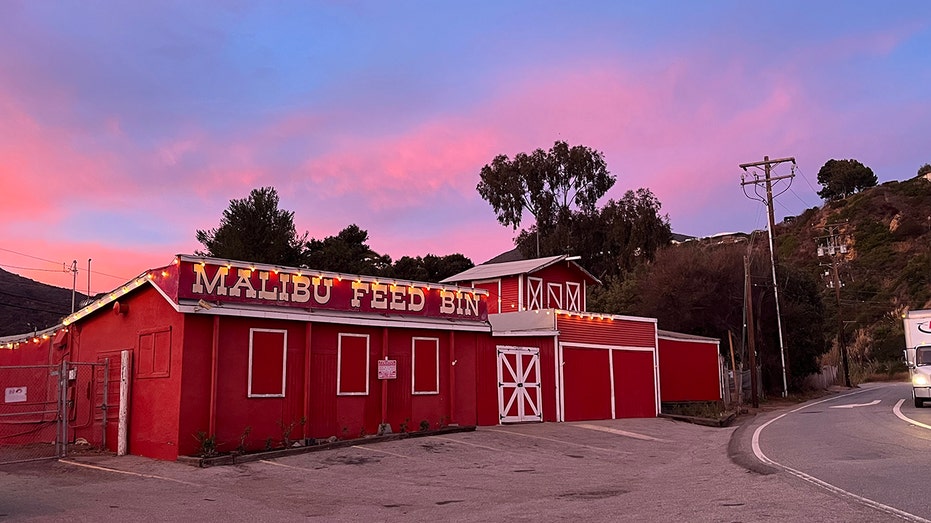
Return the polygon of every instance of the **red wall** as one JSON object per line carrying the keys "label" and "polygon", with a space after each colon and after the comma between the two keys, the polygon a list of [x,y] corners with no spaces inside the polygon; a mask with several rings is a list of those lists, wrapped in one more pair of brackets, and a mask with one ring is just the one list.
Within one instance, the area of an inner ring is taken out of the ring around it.
{"label": "red wall", "polygon": [[652,321],[642,321],[619,319],[599,319],[588,316],[582,317],[557,314],[556,328],[560,333],[560,341],[564,343],[578,343],[647,348],[656,346],[656,323]]}
{"label": "red wall", "polygon": [[520,311],[520,307],[526,307],[526,302],[520,299],[518,276],[502,278],[501,287],[501,313]]}
{"label": "red wall", "polygon": [[[217,387],[216,396],[216,436],[218,447],[223,450],[232,450],[238,446],[240,437],[248,427],[250,431],[246,443],[253,448],[262,448],[268,437],[276,443],[283,438],[284,427],[295,424],[289,436],[293,441],[303,438],[303,428],[298,424],[303,415],[303,401],[304,327],[303,323],[252,318],[220,317],[218,335]],[[287,334],[285,397],[248,397],[250,329],[284,330]],[[186,383],[186,392],[193,393],[203,388],[193,384],[195,380],[202,379],[208,386],[208,399],[211,371],[210,366],[212,346],[212,318],[203,318],[210,323],[210,338],[204,332],[192,333],[190,346],[185,349],[195,352],[188,359],[195,372]],[[186,416],[201,420],[202,426],[193,430],[193,422],[185,425],[192,432],[187,437],[193,441],[195,433],[209,430],[202,414],[198,415],[193,406]],[[203,412],[203,400],[198,411]],[[206,414],[209,416],[209,402]]]}
{"label": "red wall", "polygon": [[[111,377],[119,373],[119,351],[131,349],[133,356],[129,429],[129,453],[161,459],[175,459],[180,448],[187,448],[189,435],[179,433],[179,406],[181,402],[181,382],[183,343],[183,325],[181,318],[155,289],[145,286],[119,301],[130,308],[125,314],[115,314],[108,306],[69,327],[70,338],[65,357],[74,362],[94,362],[109,358],[111,362]],[[158,365],[165,371],[158,376],[140,376],[140,333],[150,332],[154,329],[167,330],[168,336],[167,345],[160,348]],[[107,445],[110,450],[116,450],[116,437],[115,408],[113,408]],[[119,395],[113,394],[110,401],[112,406],[117,405]]]}
{"label": "red wall", "polygon": [[659,338],[659,360],[661,395],[661,401],[715,401],[721,399],[720,382],[720,375],[717,343],[675,340]]}
{"label": "red wall", "polygon": [[499,289],[499,280],[489,281],[490,282],[474,283],[473,288],[485,290],[489,293],[487,300],[488,314],[495,314],[499,312],[499,300],[500,296]]}

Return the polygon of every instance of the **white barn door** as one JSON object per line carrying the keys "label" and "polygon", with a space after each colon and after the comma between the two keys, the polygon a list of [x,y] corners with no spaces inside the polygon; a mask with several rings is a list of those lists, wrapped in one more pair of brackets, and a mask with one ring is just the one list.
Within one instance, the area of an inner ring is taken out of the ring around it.
{"label": "white barn door", "polygon": [[501,423],[525,422],[530,421],[542,421],[539,349],[534,348],[499,346],[497,352],[499,419]]}

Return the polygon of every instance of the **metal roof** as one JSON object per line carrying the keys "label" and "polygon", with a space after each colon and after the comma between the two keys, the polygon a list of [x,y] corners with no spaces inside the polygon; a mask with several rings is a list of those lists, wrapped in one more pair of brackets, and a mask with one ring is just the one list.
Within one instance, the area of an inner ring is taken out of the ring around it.
{"label": "metal roof", "polygon": [[719,339],[707,337],[662,330],[657,330],[657,335],[659,338],[674,339],[685,341],[708,342],[720,343]]}
{"label": "metal roof", "polygon": [[[447,283],[484,280],[502,277],[526,274],[535,272],[559,262],[568,259],[568,254],[555,256],[508,262],[482,264],[442,280],[440,283]],[[569,262],[593,281],[597,283],[602,283],[578,264],[570,260]]]}

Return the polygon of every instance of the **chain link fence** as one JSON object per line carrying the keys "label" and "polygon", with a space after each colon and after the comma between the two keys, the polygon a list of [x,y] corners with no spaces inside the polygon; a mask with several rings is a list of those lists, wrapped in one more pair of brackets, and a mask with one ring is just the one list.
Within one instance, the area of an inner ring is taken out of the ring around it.
{"label": "chain link fence", "polygon": [[11,463],[63,457],[77,448],[105,448],[108,395],[106,363],[78,363],[64,362],[57,365],[29,365],[0,367],[0,386],[4,395],[0,407],[0,463]]}

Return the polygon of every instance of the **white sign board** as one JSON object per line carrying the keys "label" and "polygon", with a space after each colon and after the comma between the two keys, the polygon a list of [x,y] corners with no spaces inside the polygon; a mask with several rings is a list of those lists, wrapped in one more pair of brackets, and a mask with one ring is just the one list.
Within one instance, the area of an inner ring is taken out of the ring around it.
{"label": "white sign board", "polygon": [[397,379],[397,360],[378,360],[377,375],[379,380],[393,379]]}
{"label": "white sign board", "polygon": [[27,387],[7,387],[5,390],[5,403],[26,402],[27,400]]}

